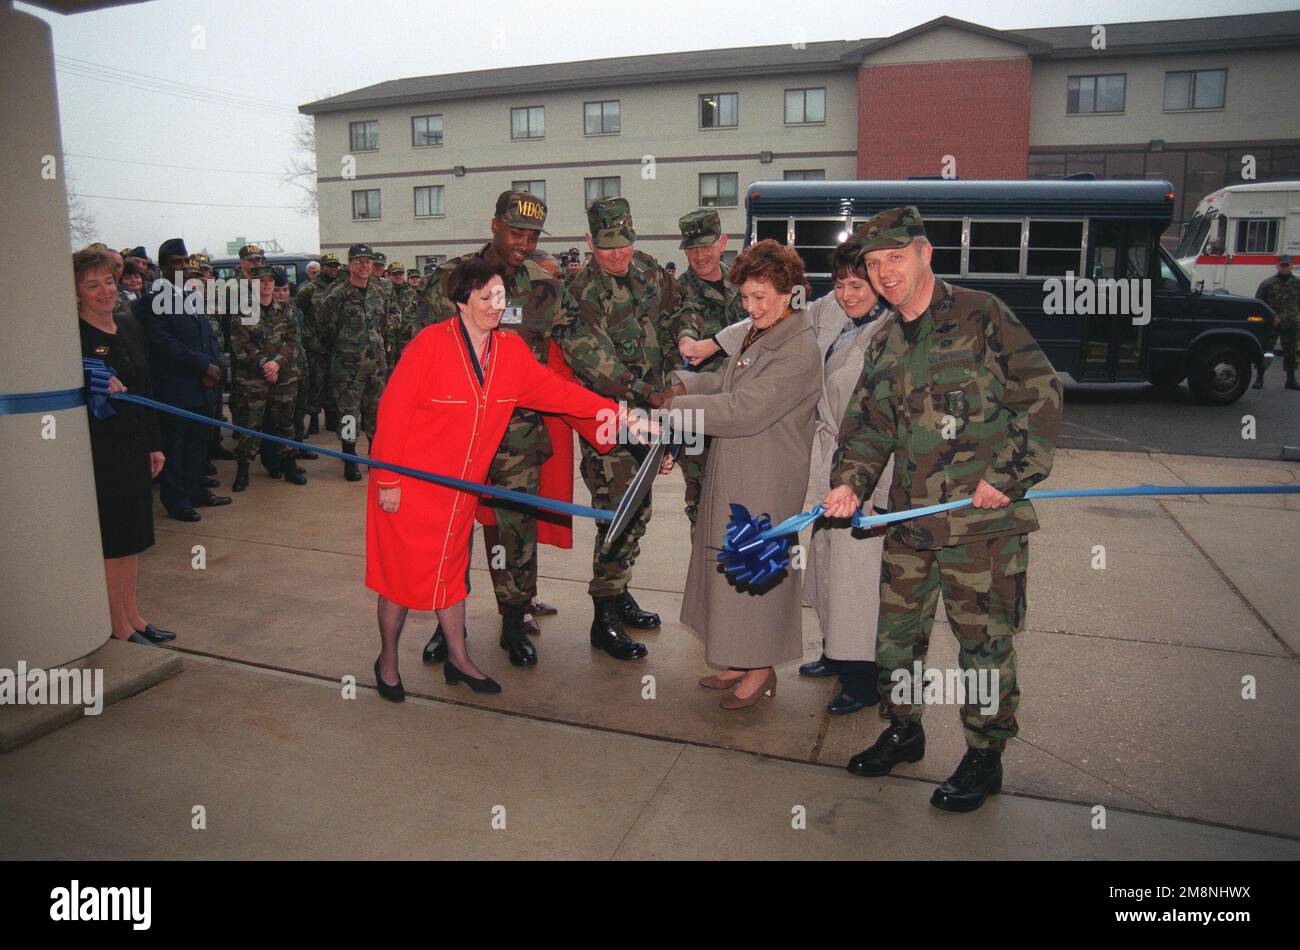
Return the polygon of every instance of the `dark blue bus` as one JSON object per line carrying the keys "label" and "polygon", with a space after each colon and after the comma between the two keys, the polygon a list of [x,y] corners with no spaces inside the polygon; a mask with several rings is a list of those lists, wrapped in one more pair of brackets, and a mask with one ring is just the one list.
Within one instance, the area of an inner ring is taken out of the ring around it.
{"label": "dark blue bus", "polygon": [[[1166,181],[1028,180],[926,180],[888,181],[759,181],[746,189],[747,243],[770,238],[798,250],[816,297],[831,290],[830,253],[859,224],[883,208],[915,204],[922,215],[933,250],[934,273],[961,286],[986,290],[1002,299],[1029,328],[1055,367],[1079,382],[1145,381],[1172,386],[1187,380],[1193,396],[1202,404],[1227,405],[1239,399],[1250,383],[1252,367],[1264,364],[1273,314],[1263,303],[1249,298],[1200,293],[1159,240],[1171,222],[1175,193]],[[1111,313],[1079,314],[1068,304],[1062,313],[1047,281],[1068,289],[1070,276],[1098,281],[1150,280],[1144,319]]]}

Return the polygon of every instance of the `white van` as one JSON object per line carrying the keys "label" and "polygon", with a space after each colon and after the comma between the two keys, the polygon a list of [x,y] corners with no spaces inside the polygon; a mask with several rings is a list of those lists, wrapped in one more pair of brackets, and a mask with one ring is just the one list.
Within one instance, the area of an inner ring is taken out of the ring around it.
{"label": "white van", "polygon": [[1252,183],[1229,186],[1214,192],[1202,199],[1184,230],[1176,255],[1178,262],[1196,283],[1201,281],[1205,292],[1222,291],[1252,298],[1263,280],[1275,274],[1279,254],[1300,255],[1300,180]]}

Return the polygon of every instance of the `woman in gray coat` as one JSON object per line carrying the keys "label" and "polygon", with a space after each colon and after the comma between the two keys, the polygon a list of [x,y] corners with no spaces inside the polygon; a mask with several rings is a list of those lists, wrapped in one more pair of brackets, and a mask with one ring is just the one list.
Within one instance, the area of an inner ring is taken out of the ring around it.
{"label": "woman in gray coat", "polygon": [[703,433],[714,438],[703,484],[680,620],[704,638],[708,662],[725,670],[700,680],[705,687],[736,690],[721,701],[725,709],[743,708],[776,691],[775,666],[802,656],[800,572],[789,570],[755,588],[734,583],[721,569],[713,549],[722,545],[733,501],[744,505],[755,515],[769,514],[774,524],[800,511],[805,498],[817,401],[821,394],[821,358],[806,310],[792,308],[792,298],[807,293],[802,262],[794,250],[767,239],[746,249],[734,262],[727,278],[740,290],[743,304],[752,321],[743,340],[720,373],[677,372],[668,397],[671,410],[689,413]]}
{"label": "woman in gray coat", "polygon": [[[884,530],[865,531],[853,528],[848,519],[821,519],[814,526],[808,551],[805,598],[816,611],[824,640],[823,656],[799,668],[804,676],[840,676],[840,690],[826,708],[833,714],[849,714],[878,703],[874,647],[879,604],[879,576]],[[822,359],[823,383],[817,406],[809,483],[810,505],[820,501],[830,489],[829,473],[838,438],[838,426],[862,372],[866,346],[889,313],[868,282],[859,245],[852,239],[836,248],[831,258],[834,292],[815,301],[807,311]],[[739,347],[750,325],[745,320],[719,331],[714,341],[686,354],[706,358],[718,349],[731,354]],[[876,512],[886,511],[893,463],[891,458],[872,498]]]}

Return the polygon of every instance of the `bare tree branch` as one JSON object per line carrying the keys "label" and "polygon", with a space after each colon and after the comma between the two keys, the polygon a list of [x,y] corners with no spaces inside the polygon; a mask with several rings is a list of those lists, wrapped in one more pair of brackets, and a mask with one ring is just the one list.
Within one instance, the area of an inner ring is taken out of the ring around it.
{"label": "bare tree branch", "polygon": [[281,183],[296,187],[302,192],[300,212],[306,216],[316,216],[318,207],[317,195],[316,155],[314,129],[314,120],[309,116],[300,116],[292,138],[295,152],[285,165]]}
{"label": "bare tree branch", "polygon": [[69,233],[72,250],[77,250],[85,247],[96,239],[97,223],[95,218],[84,198],[77,193],[75,182],[72,177],[65,175],[65,184],[69,222]]}

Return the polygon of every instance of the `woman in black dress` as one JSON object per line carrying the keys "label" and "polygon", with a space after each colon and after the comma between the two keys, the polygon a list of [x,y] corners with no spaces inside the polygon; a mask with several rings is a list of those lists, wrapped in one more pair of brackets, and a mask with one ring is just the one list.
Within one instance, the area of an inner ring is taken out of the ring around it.
{"label": "woman in black dress", "polygon": [[[164,465],[160,434],[154,410],[135,404],[113,401],[114,414],[104,419],[89,418],[90,437],[113,637],[140,643],[157,643],[175,638],[173,633],[156,628],[140,615],[136,593],[139,553],[154,544],[152,482]],[[113,370],[110,391],[128,390],[144,396],[151,395],[146,343],[143,332],[133,317],[113,310],[118,299],[112,258],[105,250],[85,249],[73,255],[82,357],[103,359]]]}

